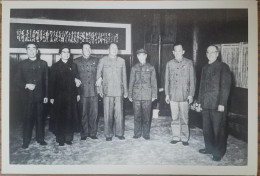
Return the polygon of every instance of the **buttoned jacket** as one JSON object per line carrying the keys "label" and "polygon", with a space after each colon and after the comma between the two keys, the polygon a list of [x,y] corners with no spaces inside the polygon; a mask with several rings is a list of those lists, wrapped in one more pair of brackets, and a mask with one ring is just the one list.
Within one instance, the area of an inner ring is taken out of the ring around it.
{"label": "buttoned jacket", "polygon": [[101,77],[103,81],[102,86],[102,91],[105,97],[106,96],[117,97],[119,96],[128,95],[127,84],[126,68],[125,64],[125,60],[120,57],[112,58],[108,57],[110,56],[106,56],[101,59],[100,59],[97,70],[97,80]]}
{"label": "buttoned jacket", "polygon": [[[43,98],[48,96],[48,67],[47,62],[42,60],[39,58],[33,61],[29,59],[27,59],[23,61],[19,64],[15,79],[16,81],[16,85],[20,88],[21,92],[21,97],[27,100],[35,102],[43,102]],[[34,84],[36,88],[32,91],[28,89],[25,89],[26,84]]]}
{"label": "buttoned jacket", "polygon": [[186,58],[183,58],[182,61],[178,62],[177,60],[173,59],[167,62],[165,74],[165,94],[170,96],[170,101],[174,101],[179,102],[187,101],[188,96],[194,96],[195,90],[196,79],[195,75],[194,66],[192,61]]}
{"label": "buttoned jacket", "polygon": [[139,63],[135,65],[134,65],[131,70],[129,85],[129,98],[131,98],[134,100],[152,100],[152,98],[157,98],[157,84],[156,73],[154,68],[151,64],[147,63],[143,64]]}
{"label": "buttoned jacket", "polygon": [[222,62],[216,60],[216,61],[203,67],[202,69],[198,99],[198,103],[201,104],[202,109],[203,108],[210,109],[217,109],[219,104],[220,105],[226,106],[228,104],[227,103],[231,85],[231,73],[229,68],[228,65]]}
{"label": "buttoned jacket", "polygon": [[77,65],[79,76],[80,79],[82,84],[79,86],[80,94],[82,97],[88,97],[97,96],[97,89],[95,85],[96,81],[97,68],[98,62],[99,59],[91,56],[89,58],[85,58],[83,56],[76,58],[74,61]]}

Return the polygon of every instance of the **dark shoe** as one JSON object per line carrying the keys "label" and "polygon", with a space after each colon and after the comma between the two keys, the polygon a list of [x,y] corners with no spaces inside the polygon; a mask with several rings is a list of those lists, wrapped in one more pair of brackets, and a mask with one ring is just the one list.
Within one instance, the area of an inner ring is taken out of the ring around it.
{"label": "dark shoe", "polygon": [[39,144],[45,146],[43,145],[47,145],[48,144],[44,141],[40,141],[42,142],[38,142]]}
{"label": "dark shoe", "polygon": [[211,152],[210,152],[205,149],[201,149],[200,148],[199,153],[206,154],[211,154]]}
{"label": "dark shoe", "polygon": [[86,140],[88,138],[86,137],[81,137],[81,140]]}
{"label": "dark shoe", "polygon": [[112,141],[112,137],[108,137],[107,136],[106,141]]}
{"label": "dark shoe", "polygon": [[94,139],[99,139],[95,136],[90,136],[90,138],[96,140]]}
{"label": "dark shoe", "polygon": [[106,137],[106,141],[112,141],[112,137],[108,137],[107,139]]}
{"label": "dark shoe", "polygon": [[174,144],[175,144],[179,142],[181,141],[173,140],[169,143]]}
{"label": "dark shoe", "polygon": [[215,156],[214,155],[212,160],[215,161],[220,161],[221,159],[221,157]]}
{"label": "dark shoe", "polygon": [[72,143],[73,142],[69,141],[64,142],[68,145],[72,145]]}
{"label": "dark shoe", "polygon": [[184,146],[188,146],[190,144],[187,142],[182,141],[182,143]]}
{"label": "dark shoe", "polygon": [[133,138],[136,139],[141,138],[139,136],[135,136],[134,134]]}
{"label": "dark shoe", "polygon": [[59,146],[64,146],[64,144],[65,143],[61,142],[60,141]]}
{"label": "dark shoe", "polygon": [[150,137],[142,137],[146,140],[150,140]]}
{"label": "dark shoe", "polygon": [[23,144],[22,147],[23,149],[27,149],[29,145],[27,144]]}
{"label": "dark shoe", "polygon": [[119,140],[124,140],[126,138],[123,136],[115,136],[118,137]]}

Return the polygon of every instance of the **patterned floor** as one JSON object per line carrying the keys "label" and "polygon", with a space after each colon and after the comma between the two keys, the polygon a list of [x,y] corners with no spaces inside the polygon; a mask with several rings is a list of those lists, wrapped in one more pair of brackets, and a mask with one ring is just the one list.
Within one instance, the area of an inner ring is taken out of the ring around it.
{"label": "patterned floor", "polygon": [[55,137],[52,133],[48,131],[48,127],[46,127],[46,137],[47,146],[41,146],[33,139],[28,149],[22,149],[21,125],[11,131],[10,140],[10,158],[11,164],[44,165],[58,165],[63,164],[74,165],[78,164],[85,165],[91,164],[98,165],[104,164],[121,165],[149,165],[153,164],[164,165],[208,165],[231,166],[242,166],[247,164],[247,143],[230,136],[228,137],[226,154],[220,162],[214,162],[211,155],[203,155],[198,152],[199,149],[204,148],[204,144],[202,132],[200,128],[195,127],[191,129],[191,137],[189,142],[189,146],[184,146],[180,143],[173,145],[169,143],[171,139],[170,117],[161,116],[157,119],[152,119],[151,132],[151,140],[137,139],[133,139],[133,116],[127,114],[125,121],[125,134],[126,140],[122,141],[115,138],[110,142],[105,141],[103,134],[103,117],[99,121],[98,140],[87,139],[86,141],[80,141],[80,134],[75,134],[72,146],[64,145],[66,146],[60,147],[55,141]]}

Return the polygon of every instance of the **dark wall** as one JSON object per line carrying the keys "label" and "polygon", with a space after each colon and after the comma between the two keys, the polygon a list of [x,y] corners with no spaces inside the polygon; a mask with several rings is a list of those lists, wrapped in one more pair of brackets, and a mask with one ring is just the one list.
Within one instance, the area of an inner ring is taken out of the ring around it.
{"label": "dark wall", "polygon": [[[128,23],[132,25],[132,55],[133,63],[138,63],[135,52],[139,48],[145,47],[149,52],[149,60],[155,67],[157,71],[158,83],[159,87],[163,87],[164,83],[164,72],[167,61],[173,58],[172,52],[172,44],[178,40],[182,42],[186,51],[184,56],[190,59],[193,59],[194,26],[198,28],[197,39],[198,37],[197,46],[198,44],[196,65],[197,83],[197,89],[200,81],[201,68],[208,62],[205,54],[207,46],[211,44],[227,43],[248,42],[248,11],[244,9],[210,9],[206,10],[200,9],[180,9],[176,10],[172,9],[159,10],[147,9],[148,10],[140,9],[136,10],[126,9],[122,10],[110,9],[104,10],[82,9],[47,9],[28,10],[16,9],[11,11],[11,17],[16,18],[35,18],[60,20],[79,21],[105,22],[118,23]],[[234,103],[238,101],[232,101],[236,95],[242,94],[244,98],[241,98],[242,104],[248,104],[245,100],[248,92],[243,89],[237,89],[233,87],[235,93],[231,95],[230,99],[232,111],[245,114],[248,111],[246,106],[240,107],[238,103]],[[163,105],[164,101],[164,92],[161,92],[159,98],[161,99],[160,104],[162,104],[163,110],[167,109],[169,107]],[[131,61],[127,62],[128,72],[128,76],[130,71]]]}

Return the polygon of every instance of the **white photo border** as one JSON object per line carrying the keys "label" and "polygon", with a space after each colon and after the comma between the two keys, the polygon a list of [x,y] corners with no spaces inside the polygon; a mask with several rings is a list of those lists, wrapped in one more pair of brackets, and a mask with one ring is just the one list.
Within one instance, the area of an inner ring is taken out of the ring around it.
{"label": "white photo border", "polygon": [[[185,174],[208,175],[212,174],[239,175],[256,175],[257,171],[257,160],[258,154],[257,150],[258,132],[258,54],[257,41],[258,37],[257,28],[257,1],[240,1],[159,1],[87,1],[83,2],[83,1],[74,2],[66,1],[66,3],[59,1],[48,1],[48,3],[41,1],[16,1],[2,2],[2,35],[2,62],[2,128],[2,173],[15,174],[70,174]],[[165,165],[57,165],[53,166],[49,165],[11,165],[9,155],[9,59],[10,47],[9,49],[10,15],[10,10],[13,9],[32,8],[36,9],[38,8],[45,9],[43,8],[82,9],[82,7],[87,7],[84,9],[248,9],[248,55],[249,59],[248,68],[248,97],[248,128],[248,166],[187,166]]]}

